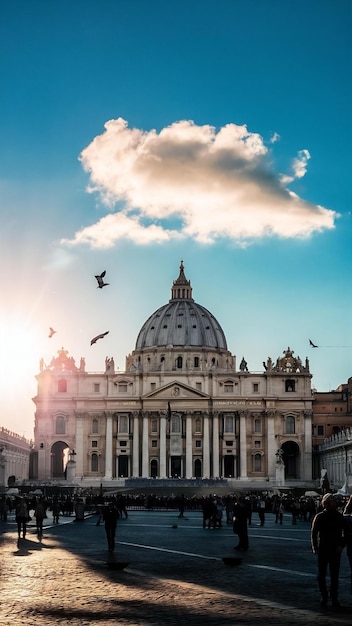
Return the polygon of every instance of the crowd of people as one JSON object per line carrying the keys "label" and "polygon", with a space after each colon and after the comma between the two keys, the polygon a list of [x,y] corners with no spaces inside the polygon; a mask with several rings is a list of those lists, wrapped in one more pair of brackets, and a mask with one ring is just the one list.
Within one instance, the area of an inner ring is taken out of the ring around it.
{"label": "crowd of people", "polygon": [[[352,496],[345,502],[337,494],[327,493],[322,497],[293,497],[289,494],[284,495],[264,493],[240,495],[229,494],[224,497],[215,494],[201,497],[186,497],[183,493],[179,496],[135,495],[121,494],[92,496],[85,498],[79,497],[73,498],[68,495],[61,497],[55,496],[46,498],[42,495],[29,497],[18,496],[14,499],[6,496],[0,496],[0,522],[6,522],[8,514],[14,513],[17,526],[18,539],[26,537],[28,523],[34,516],[38,538],[42,538],[44,520],[51,515],[53,524],[58,524],[61,516],[76,515],[76,520],[84,520],[84,509],[98,514],[97,525],[104,522],[109,553],[113,552],[115,544],[115,534],[118,518],[128,518],[128,509],[144,508],[148,511],[155,509],[166,509],[178,511],[178,517],[183,518],[186,510],[202,510],[202,524],[204,529],[216,529],[226,525],[231,525],[234,533],[239,538],[234,550],[242,552],[249,550],[248,527],[255,523],[259,526],[264,526],[268,513],[274,515],[276,524],[290,523],[295,526],[299,522],[308,523],[310,528],[312,552],[317,555],[318,583],[323,607],[327,606],[330,597],[333,607],[339,608],[338,587],[340,564],[342,551],[346,548],[351,572],[351,594],[352,592]],[[330,587],[328,592],[327,575],[329,569]],[[253,515],[257,516],[255,521]]]}

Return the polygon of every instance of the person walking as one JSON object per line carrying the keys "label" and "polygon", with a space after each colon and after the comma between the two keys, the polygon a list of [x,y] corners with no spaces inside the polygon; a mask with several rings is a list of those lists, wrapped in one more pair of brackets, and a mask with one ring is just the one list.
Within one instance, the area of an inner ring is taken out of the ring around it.
{"label": "person walking", "polygon": [[34,511],[34,516],[36,520],[36,527],[38,538],[40,539],[42,538],[43,530],[43,520],[47,517],[46,510],[46,504],[43,498],[41,496],[38,501],[36,503]]}
{"label": "person walking", "polygon": [[337,608],[340,606],[338,598],[338,583],[340,566],[341,554],[345,544],[345,524],[343,515],[337,509],[337,499],[330,493],[326,493],[322,499],[322,504],[323,510],[316,514],[313,520],[311,530],[311,544],[313,553],[317,555],[318,559],[318,582],[321,595],[321,604],[323,607],[327,606],[328,598],[328,594],[326,582],[327,570],[329,565],[330,579],[330,595],[333,607]]}
{"label": "person walking", "polygon": [[234,548],[235,550],[244,551],[248,550],[249,544],[248,538],[247,511],[245,503],[245,499],[242,497],[236,498],[235,496],[234,500],[233,511],[233,532],[238,535],[239,541],[238,545]]}
{"label": "person walking", "polygon": [[16,505],[15,514],[18,532],[18,539],[20,539],[21,531],[24,539],[26,537],[27,525],[28,520],[29,522],[29,513],[27,503],[23,497],[19,497]]}
{"label": "person walking", "polygon": [[264,526],[265,520],[265,510],[266,506],[265,501],[263,497],[259,496],[256,503],[257,509],[258,514],[260,522],[259,524],[260,526]]}
{"label": "person walking", "polygon": [[343,514],[345,522],[345,533],[347,556],[349,561],[351,576],[351,594],[352,592],[352,495],[351,495],[344,509]]}
{"label": "person walking", "polygon": [[275,513],[276,517],[275,520],[276,525],[278,522],[281,526],[283,522],[284,506],[281,498],[277,503],[275,509]]}
{"label": "person walking", "polygon": [[108,547],[109,552],[112,553],[114,551],[115,543],[115,536],[117,521],[119,517],[119,513],[115,504],[112,500],[111,502],[104,506],[102,515],[105,523],[105,530],[107,539]]}
{"label": "person walking", "polygon": [[178,507],[179,513],[178,517],[181,518],[185,517],[184,516],[185,504],[186,503],[184,494],[181,494],[181,495],[178,500]]}

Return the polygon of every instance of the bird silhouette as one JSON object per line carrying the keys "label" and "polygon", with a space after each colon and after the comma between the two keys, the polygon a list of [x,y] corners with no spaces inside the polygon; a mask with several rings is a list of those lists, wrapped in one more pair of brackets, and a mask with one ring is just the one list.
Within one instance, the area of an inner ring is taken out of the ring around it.
{"label": "bird silhouette", "polygon": [[101,289],[106,286],[110,284],[103,281],[106,274],[106,270],[105,270],[99,275],[95,275],[95,277],[98,283],[98,287],[97,288]]}
{"label": "bird silhouette", "polygon": [[49,327],[49,333],[48,337],[50,338],[58,331],[56,331],[51,327]]}
{"label": "bird silhouette", "polygon": [[318,345],[314,344],[311,340],[312,339],[309,339],[309,343],[311,347],[316,348],[318,348]]}
{"label": "bird silhouette", "polygon": [[95,344],[98,340],[103,338],[110,332],[108,331],[105,332],[100,334],[96,336],[91,340],[90,345],[91,345]]}

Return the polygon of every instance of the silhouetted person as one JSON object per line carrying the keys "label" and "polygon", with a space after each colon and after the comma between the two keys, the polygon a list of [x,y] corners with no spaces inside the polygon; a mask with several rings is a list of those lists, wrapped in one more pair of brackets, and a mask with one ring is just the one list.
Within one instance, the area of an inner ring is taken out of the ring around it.
{"label": "silhouetted person", "polygon": [[37,502],[35,506],[34,513],[34,515],[36,519],[36,525],[37,533],[39,540],[42,536],[43,530],[43,520],[47,517],[46,512],[46,504],[43,498],[40,498]]}
{"label": "silhouetted person", "polygon": [[105,530],[107,539],[108,547],[109,552],[113,552],[115,545],[115,536],[117,521],[119,517],[119,513],[117,508],[113,502],[103,506],[103,519],[105,523]]}
{"label": "silhouetted person", "polygon": [[22,531],[23,538],[27,537],[26,536],[27,527],[27,523],[29,520],[29,515],[27,503],[23,497],[19,497],[16,507],[15,513],[18,532],[18,537],[19,539]]}
{"label": "silhouetted person", "polygon": [[180,498],[179,496],[178,505],[179,514],[178,516],[179,518],[183,518],[184,517],[185,503],[185,498],[184,494],[181,494]]}
{"label": "silhouetted person", "polygon": [[342,514],[337,511],[337,499],[330,493],[324,495],[322,502],[323,510],[316,514],[312,522],[311,535],[312,552],[318,556],[318,582],[321,595],[321,605],[325,607],[328,601],[328,593],[326,583],[327,569],[329,566],[330,576],[330,594],[333,607],[339,607],[338,594],[338,582],[340,565],[341,553],[345,545],[345,522]]}
{"label": "silhouetted person", "polygon": [[346,542],[347,556],[349,561],[351,574],[351,593],[352,591],[352,494],[347,503],[343,512],[345,523],[345,538]]}
{"label": "silhouetted person", "polygon": [[233,529],[234,533],[238,535],[239,541],[238,545],[235,548],[235,550],[245,551],[248,550],[249,545],[248,538],[248,530],[247,519],[248,521],[247,511],[244,498],[240,497],[238,500],[234,497],[233,516]]}

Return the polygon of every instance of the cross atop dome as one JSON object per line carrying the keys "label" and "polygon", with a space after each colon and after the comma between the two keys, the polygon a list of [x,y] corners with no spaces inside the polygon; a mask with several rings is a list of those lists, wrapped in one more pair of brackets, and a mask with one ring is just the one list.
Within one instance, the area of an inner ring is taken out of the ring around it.
{"label": "cross atop dome", "polygon": [[178,299],[183,299],[192,300],[192,289],[190,281],[187,280],[184,273],[184,269],[183,260],[181,260],[179,277],[173,281],[172,290],[171,288],[172,296],[172,300]]}

